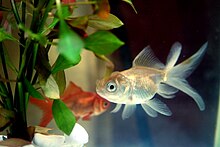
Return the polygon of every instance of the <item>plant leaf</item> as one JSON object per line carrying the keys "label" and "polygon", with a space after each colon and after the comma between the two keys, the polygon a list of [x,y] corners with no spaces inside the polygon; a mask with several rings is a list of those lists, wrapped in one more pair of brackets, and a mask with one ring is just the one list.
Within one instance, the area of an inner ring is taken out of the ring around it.
{"label": "plant leaf", "polygon": [[71,30],[65,22],[66,21],[62,20],[60,22],[60,31],[59,35],[58,50],[65,60],[67,60],[68,63],[77,64],[79,63],[81,58],[80,59],[80,54],[82,47],[83,49],[84,44],[82,40],[75,32]]}
{"label": "plant leaf", "polygon": [[86,30],[88,25],[88,16],[81,16],[83,17],[71,18],[67,19],[66,21],[68,24],[69,25],[72,27],[78,28],[79,29]]}
{"label": "plant leaf", "polygon": [[5,29],[4,28],[0,28],[0,42],[2,42],[4,40],[11,40],[19,42],[18,40],[11,35],[7,33]]}
{"label": "plant leaf", "polygon": [[137,12],[137,11],[132,2],[132,0],[121,0],[127,3],[132,7],[135,12],[136,14]]}
{"label": "plant leaf", "polygon": [[37,91],[25,77],[24,79],[24,83],[30,95],[35,98],[43,100],[45,98],[40,94],[41,93]]}
{"label": "plant leaf", "polygon": [[62,69],[61,71],[57,72],[54,74],[53,75],[54,78],[59,88],[60,94],[61,95],[62,95],[66,87],[66,82],[65,73]]}
{"label": "plant leaf", "polygon": [[116,28],[117,28],[123,25],[123,22],[114,15],[112,14],[111,13],[107,19],[103,19],[97,16],[98,15],[93,15],[89,17],[89,26],[99,30],[110,30]]}
{"label": "plant leaf", "polygon": [[116,36],[111,33],[107,31],[97,31],[88,37],[84,39],[85,43],[85,48],[94,52],[94,53],[103,55],[110,54],[116,50],[117,49],[125,43],[123,42],[116,37]]}
{"label": "plant leaf", "polygon": [[13,72],[17,74],[18,72],[18,71],[14,65],[10,57],[7,49],[5,48],[3,48],[3,51],[6,62],[7,65]]}
{"label": "plant leaf", "polygon": [[76,122],[75,116],[73,114],[67,106],[60,100],[55,100],[53,101],[52,110],[53,116],[56,123],[59,129],[63,131],[65,134],[70,135],[70,133],[71,133],[74,126]]}
{"label": "plant leaf", "polygon": [[53,99],[59,99],[60,97],[59,87],[58,86],[55,80],[52,75],[50,75],[47,80],[45,85],[41,86],[46,97]]}
{"label": "plant leaf", "polygon": [[10,125],[12,121],[15,116],[13,111],[8,110],[1,107],[0,108],[0,131],[2,131]]}
{"label": "plant leaf", "polygon": [[0,82],[0,96],[7,97],[8,96],[8,92],[6,87],[4,83],[1,81]]}
{"label": "plant leaf", "polygon": [[48,52],[44,46],[39,46],[36,60],[35,68],[38,74],[39,74],[38,81],[39,79],[39,84],[41,85],[45,85],[46,82],[51,73],[51,66],[49,62]]}
{"label": "plant leaf", "polygon": [[[56,16],[57,15],[61,18],[65,19],[69,17],[70,16],[72,12],[69,10],[71,10],[68,5],[62,5],[61,7],[61,11],[62,13],[58,14],[57,12]],[[59,9],[58,11],[60,11]],[[61,14],[61,16],[59,15]]]}
{"label": "plant leaf", "polygon": [[[63,70],[73,66],[79,63],[77,62],[72,62],[68,60],[67,60],[61,55],[59,55],[55,63],[51,72],[53,74],[61,70]],[[81,58],[79,55],[78,58],[79,62],[81,59]]]}

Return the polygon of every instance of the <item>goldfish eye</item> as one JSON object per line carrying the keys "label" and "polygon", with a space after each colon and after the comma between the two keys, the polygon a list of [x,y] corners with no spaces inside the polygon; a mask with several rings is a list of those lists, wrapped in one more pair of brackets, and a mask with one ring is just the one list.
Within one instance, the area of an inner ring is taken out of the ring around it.
{"label": "goldfish eye", "polygon": [[117,90],[117,86],[116,83],[112,82],[108,82],[110,83],[107,83],[107,86],[106,84],[108,92],[115,92]]}
{"label": "goldfish eye", "polygon": [[107,108],[109,105],[109,103],[108,102],[104,102],[103,104],[103,108]]}

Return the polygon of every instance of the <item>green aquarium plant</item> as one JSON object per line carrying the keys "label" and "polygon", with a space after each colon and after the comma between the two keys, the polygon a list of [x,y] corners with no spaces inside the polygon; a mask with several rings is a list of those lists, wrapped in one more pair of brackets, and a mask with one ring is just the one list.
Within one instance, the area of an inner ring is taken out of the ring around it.
{"label": "green aquarium plant", "polygon": [[[22,138],[27,140],[31,140],[28,134],[27,117],[27,108],[30,96],[42,100],[47,97],[53,100],[52,112],[56,123],[59,129],[69,136],[76,122],[74,115],[60,99],[60,96],[64,90],[66,83],[64,70],[72,67],[79,63],[81,59],[80,54],[83,48],[92,52],[98,57],[111,65],[111,63],[105,56],[113,52],[124,44],[113,34],[109,30],[120,27],[123,23],[114,15],[110,13],[110,8],[108,0],[87,0],[83,1],[67,0],[12,0],[6,1],[0,0],[0,60],[1,64],[0,81],[0,131],[6,131],[9,138],[10,137]],[[52,47],[56,48],[58,53],[58,57],[53,65],[50,64],[48,53]],[[75,12],[83,5],[88,6],[91,10],[88,14],[81,16],[74,16]],[[7,44],[13,44],[13,52],[17,52],[18,58],[15,65],[13,61]],[[88,33],[88,26],[95,29],[94,33]],[[133,7],[131,0],[123,0]],[[107,66],[109,72],[113,66]],[[15,76],[10,76],[12,71]]]}

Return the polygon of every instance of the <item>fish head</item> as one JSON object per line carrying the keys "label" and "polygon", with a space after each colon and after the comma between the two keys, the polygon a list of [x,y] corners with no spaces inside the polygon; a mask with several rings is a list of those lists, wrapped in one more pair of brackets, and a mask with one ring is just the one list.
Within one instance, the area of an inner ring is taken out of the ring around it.
{"label": "fish head", "polygon": [[126,101],[127,97],[129,97],[131,93],[131,83],[128,78],[127,78],[122,74],[119,72],[113,72],[110,76],[110,77],[102,79],[102,80],[97,81],[96,88],[96,92],[102,97],[106,99],[111,102],[116,103],[123,103]]}
{"label": "fish head", "polygon": [[106,111],[110,106],[110,102],[100,96],[96,94],[94,104],[94,115],[98,115]]}

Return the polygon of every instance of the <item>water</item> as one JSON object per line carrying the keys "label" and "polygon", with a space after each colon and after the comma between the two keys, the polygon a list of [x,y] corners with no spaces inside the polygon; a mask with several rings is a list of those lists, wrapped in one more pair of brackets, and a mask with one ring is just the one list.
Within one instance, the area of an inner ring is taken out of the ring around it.
{"label": "water", "polygon": [[[111,6],[111,12],[117,16],[123,21],[125,25],[119,29],[112,30],[121,40],[125,41],[126,44],[111,56],[116,66],[116,70],[123,70],[131,67],[132,60],[145,46],[150,45],[158,58],[165,63],[168,54],[171,46],[175,41],[179,41],[183,47],[179,61],[180,62],[186,59],[196,52],[207,40],[208,42],[208,49],[201,63],[189,78],[187,78],[191,86],[195,88],[202,97],[206,105],[205,111],[200,111],[195,102],[189,96],[179,91],[174,99],[164,99],[160,97],[169,107],[174,114],[168,117],[161,115],[155,118],[152,118],[146,114],[142,108],[138,106],[134,114],[126,120],[122,120],[120,111],[114,114],[110,113],[114,106],[113,104],[108,111],[101,115],[93,118],[89,121],[79,121],[78,123],[85,127],[89,135],[89,143],[85,146],[92,147],[171,147],[210,147],[214,146],[214,141],[216,129],[216,124],[220,124],[217,120],[217,116],[219,93],[219,68],[220,63],[219,59],[220,43],[220,0],[196,0],[192,1],[188,0],[171,0],[167,1],[161,0],[137,0],[133,1],[138,13],[137,15],[128,4],[118,0],[110,0]],[[85,90],[95,90],[95,85],[96,79],[100,78],[104,71],[103,63],[97,63],[96,58],[91,53],[87,54],[83,51],[82,62],[74,68],[66,70],[67,84],[69,80],[73,81]],[[53,120],[50,126],[55,126]]]}
{"label": "water", "polygon": [[157,57],[164,63],[171,46],[175,41],[179,41],[183,47],[179,61],[183,61],[197,51],[201,45],[208,41],[208,49],[201,63],[191,76],[187,79],[192,87],[194,87],[203,98],[206,105],[205,111],[200,111],[194,101],[189,96],[179,91],[175,98],[170,100],[162,99],[170,108],[173,113],[170,117],[160,115],[156,118],[151,118],[143,111],[141,107],[138,107],[134,114],[129,119],[121,120],[121,111],[115,114],[110,113],[109,111],[98,117],[94,118],[91,123],[93,127],[92,132],[89,132],[92,143],[91,145],[97,147],[119,147],[123,146],[130,147],[168,147],[172,146],[177,147],[210,147],[214,146],[214,141],[216,129],[219,92],[219,63],[220,40],[219,36],[220,30],[220,1],[199,0],[189,1],[174,0],[168,1],[158,0],[160,1],[146,0],[133,1],[138,13],[136,15],[129,6],[122,2],[112,0],[112,13],[120,17],[125,24],[125,26],[119,29],[112,31],[118,36],[127,44],[111,56],[116,64],[116,70],[123,70],[130,67],[132,60],[146,45],[150,44]]}

